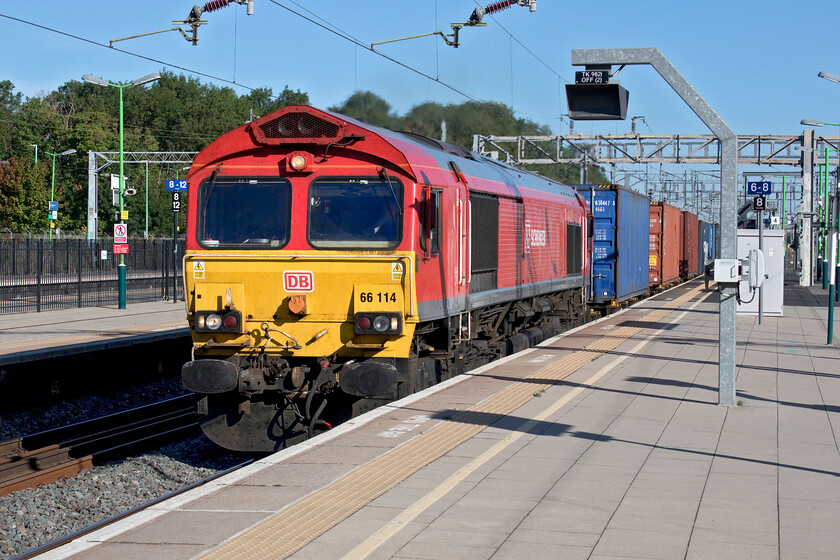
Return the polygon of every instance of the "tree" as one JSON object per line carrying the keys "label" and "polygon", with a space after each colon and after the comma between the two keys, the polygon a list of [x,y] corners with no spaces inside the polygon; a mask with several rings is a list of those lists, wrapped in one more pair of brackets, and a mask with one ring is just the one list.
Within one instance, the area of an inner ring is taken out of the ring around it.
{"label": "tree", "polygon": [[22,97],[22,93],[14,93],[14,85],[8,80],[0,81],[0,159],[5,159],[12,156],[13,138],[15,126],[14,120],[21,103]]}
{"label": "tree", "polygon": [[43,229],[48,227],[48,203],[50,199],[50,194],[48,186],[48,166],[40,164],[36,166],[23,159],[12,157],[7,164],[0,164],[0,226],[6,227],[14,231]]}
{"label": "tree", "polygon": [[401,128],[401,119],[392,112],[392,108],[385,100],[373,93],[369,92],[356,92],[349,97],[339,106],[330,107],[328,110],[336,112],[370,124],[393,130]]}

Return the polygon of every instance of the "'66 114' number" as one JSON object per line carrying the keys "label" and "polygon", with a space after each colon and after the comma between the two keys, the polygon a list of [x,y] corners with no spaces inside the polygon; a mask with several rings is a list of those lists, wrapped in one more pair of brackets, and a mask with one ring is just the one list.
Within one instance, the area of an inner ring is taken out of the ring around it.
{"label": "'66 114' number", "polygon": [[362,292],[358,295],[360,296],[360,301],[364,303],[376,303],[397,302],[396,292],[380,292],[376,293],[372,292]]}

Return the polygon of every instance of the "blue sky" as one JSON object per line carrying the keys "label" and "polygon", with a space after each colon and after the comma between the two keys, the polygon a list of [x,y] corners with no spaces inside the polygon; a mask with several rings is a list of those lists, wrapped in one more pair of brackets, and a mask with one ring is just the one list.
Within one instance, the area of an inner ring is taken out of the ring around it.
{"label": "blue sky", "polygon": [[[422,102],[459,103],[469,98],[511,105],[518,115],[549,126],[555,134],[569,131],[559,115],[567,112],[563,84],[574,80],[571,49],[658,47],[737,134],[800,134],[802,117],[840,123],[840,85],[816,77],[820,69],[840,75],[840,4],[835,0],[817,0],[801,4],[771,0],[684,2],[578,2],[538,0],[536,13],[517,5],[486,19],[487,27],[463,29],[460,48],[447,47],[439,37],[427,37],[376,47],[381,53],[438,80],[441,84],[373,53],[293,13],[298,12],[330,28],[337,27],[363,44],[441,30],[451,34],[450,22],[465,22],[478,4],[471,0],[358,1],[256,0],[252,17],[236,3],[203,17],[210,22],[199,29],[199,46],[192,46],[174,31],[115,44],[147,60],[0,16],[1,79],[9,79],[28,97],[89,73],[114,81],[127,81],[165,68],[180,73],[203,73],[201,81],[248,91],[229,82],[255,87],[270,86],[277,94],[285,85],[308,93],[314,107],[338,105],[355,90],[370,90],[387,100],[399,115]],[[194,0],[97,0],[0,3],[0,13],[105,45],[113,39],[167,28],[188,14]],[[645,115],[646,124],[637,123],[640,132],[707,134],[707,129],[652,68],[627,66],[618,76],[631,95],[628,116]],[[585,134],[630,132],[630,119],[623,122],[577,123],[575,130]],[[835,130],[823,129],[822,134],[835,135]]]}

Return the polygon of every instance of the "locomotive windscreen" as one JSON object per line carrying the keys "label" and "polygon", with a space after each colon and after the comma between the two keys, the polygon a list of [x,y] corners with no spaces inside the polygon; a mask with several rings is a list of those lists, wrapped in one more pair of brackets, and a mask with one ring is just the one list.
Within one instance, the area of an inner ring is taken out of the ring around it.
{"label": "locomotive windscreen", "polygon": [[399,181],[391,178],[387,181],[379,177],[369,178],[321,178],[311,184],[309,194],[309,239],[312,246],[318,248],[350,248],[381,249],[395,247],[401,236],[403,187]]}
{"label": "locomotive windscreen", "polygon": [[198,239],[201,244],[208,247],[221,247],[258,246],[268,248],[281,247],[289,241],[291,193],[290,183],[282,178],[261,179],[249,178],[224,177],[208,179],[201,184],[199,192],[198,229]]}

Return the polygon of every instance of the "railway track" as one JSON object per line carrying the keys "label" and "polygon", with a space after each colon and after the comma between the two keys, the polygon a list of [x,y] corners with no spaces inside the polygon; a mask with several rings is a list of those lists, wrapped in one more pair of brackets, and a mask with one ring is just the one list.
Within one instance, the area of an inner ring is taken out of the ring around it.
{"label": "railway track", "polygon": [[150,449],[199,434],[194,395],[186,395],[149,405],[0,443],[0,497],[15,491],[54,482],[63,477],[73,476],[85,469],[141,451]]}
{"label": "railway track", "polygon": [[250,459],[224,470],[165,495],[140,505],[68,535],[45,544],[17,556],[11,560],[27,560],[71,542],[76,539],[112,524],[133,514],[153,506],[165,500],[201,486],[253,463],[255,459]]}

